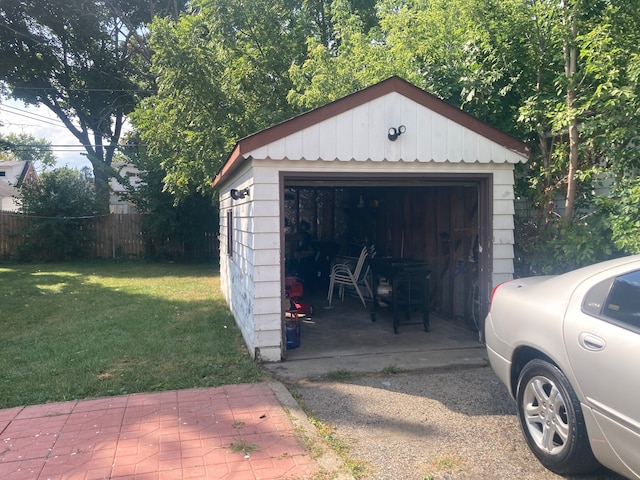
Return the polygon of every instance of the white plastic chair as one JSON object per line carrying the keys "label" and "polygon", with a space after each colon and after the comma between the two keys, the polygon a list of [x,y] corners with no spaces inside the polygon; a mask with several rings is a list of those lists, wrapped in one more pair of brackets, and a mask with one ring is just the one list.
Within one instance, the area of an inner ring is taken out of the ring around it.
{"label": "white plastic chair", "polygon": [[364,281],[369,291],[370,289],[366,277],[369,269],[363,270],[368,253],[367,247],[363,247],[354,269],[349,263],[337,263],[332,268],[330,276],[330,282],[328,294],[328,304],[331,306],[334,288],[337,284],[339,287],[339,298],[344,301],[344,294],[345,286],[350,286],[354,289],[362,302],[364,307],[366,308],[365,300],[359,285]]}
{"label": "white plastic chair", "polygon": [[[373,300],[372,281],[372,277],[371,268],[369,262],[366,262],[366,269],[358,281],[358,285],[364,285],[367,291],[369,299]],[[373,259],[376,255],[376,250],[375,245],[370,245],[367,250],[368,255],[368,259]]]}

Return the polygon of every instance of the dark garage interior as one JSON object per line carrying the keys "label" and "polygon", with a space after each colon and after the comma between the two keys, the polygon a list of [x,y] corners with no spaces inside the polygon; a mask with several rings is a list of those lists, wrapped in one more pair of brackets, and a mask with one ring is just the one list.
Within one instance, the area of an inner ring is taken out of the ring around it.
{"label": "dark garage interior", "polygon": [[392,257],[426,262],[431,268],[428,283],[428,306],[429,312],[474,332],[478,330],[479,317],[482,313],[482,294],[478,286],[482,260],[479,247],[482,243],[481,219],[490,217],[488,212],[482,210],[482,198],[490,184],[486,179],[397,179],[325,179],[287,179],[284,183],[283,201],[285,275],[302,279],[306,298],[313,302],[315,309],[326,307],[331,265],[336,259],[344,256],[357,257],[363,246],[375,246],[376,257]]}

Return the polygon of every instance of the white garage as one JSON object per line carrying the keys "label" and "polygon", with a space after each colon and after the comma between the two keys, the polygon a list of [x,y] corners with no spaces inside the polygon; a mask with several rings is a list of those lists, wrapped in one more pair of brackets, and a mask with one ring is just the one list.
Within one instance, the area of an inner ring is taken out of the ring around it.
{"label": "white garage", "polygon": [[514,165],[529,158],[525,144],[395,76],[375,85],[240,140],[213,181],[220,198],[220,270],[222,290],[252,355],[263,361],[280,361],[286,357],[282,299],[288,274],[305,275],[296,250],[305,237],[319,262],[311,266],[308,281],[321,290],[328,284],[328,263],[333,255],[355,254],[364,245],[375,245],[378,255],[422,260],[432,266],[429,284],[430,308],[445,316],[458,317],[485,314],[492,286],[513,276]]}

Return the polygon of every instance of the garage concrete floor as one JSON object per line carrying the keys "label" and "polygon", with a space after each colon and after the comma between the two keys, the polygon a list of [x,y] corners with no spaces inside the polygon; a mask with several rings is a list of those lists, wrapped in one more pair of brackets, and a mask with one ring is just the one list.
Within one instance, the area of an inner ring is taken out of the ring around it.
{"label": "garage concrete floor", "polygon": [[328,306],[325,296],[319,292],[302,300],[312,305],[314,313],[301,321],[301,342],[298,348],[287,350],[286,360],[280,363],[271,363],[263,365],[283,382],[294,383],[304,379],[321,377],[334,372],[378,372],[391,369],[406,370],[453,368],[464,365],[487,365],[486,347],[478,341],[478,334],[460,324],[431,313],[429,333],[424,331],[421,315],[415,313],[407,320],[401,321],[398,334],[394,334],[390,308],[379,308],[375,322],[371,322],[371,303],[367,302],[366,310],[357,297],[345,296],[344,302],[334,296],[332,307]]}

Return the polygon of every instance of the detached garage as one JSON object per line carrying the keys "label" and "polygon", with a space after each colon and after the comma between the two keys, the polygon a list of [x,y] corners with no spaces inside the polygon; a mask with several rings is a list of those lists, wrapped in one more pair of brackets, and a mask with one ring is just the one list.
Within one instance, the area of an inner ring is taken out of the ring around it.
{"label": "detached garage", "polygon": [[283,297],[287,275],[301,276],[307,286],[326,291],[332,258],[342,255],[356,256],[363,246],[375,247],[376,256],[416,260],[430,264],[429,309],[446,317],[457,318],[478,330],[485,315],[492,286],[513,276],[514,164],[527,161],[528,149],[523,143],[395,76],[385,81],[240,140],[214,180],[220,199],[220,270],[222,291],[253,355],[263,361],[279,361],[285,358]]}

